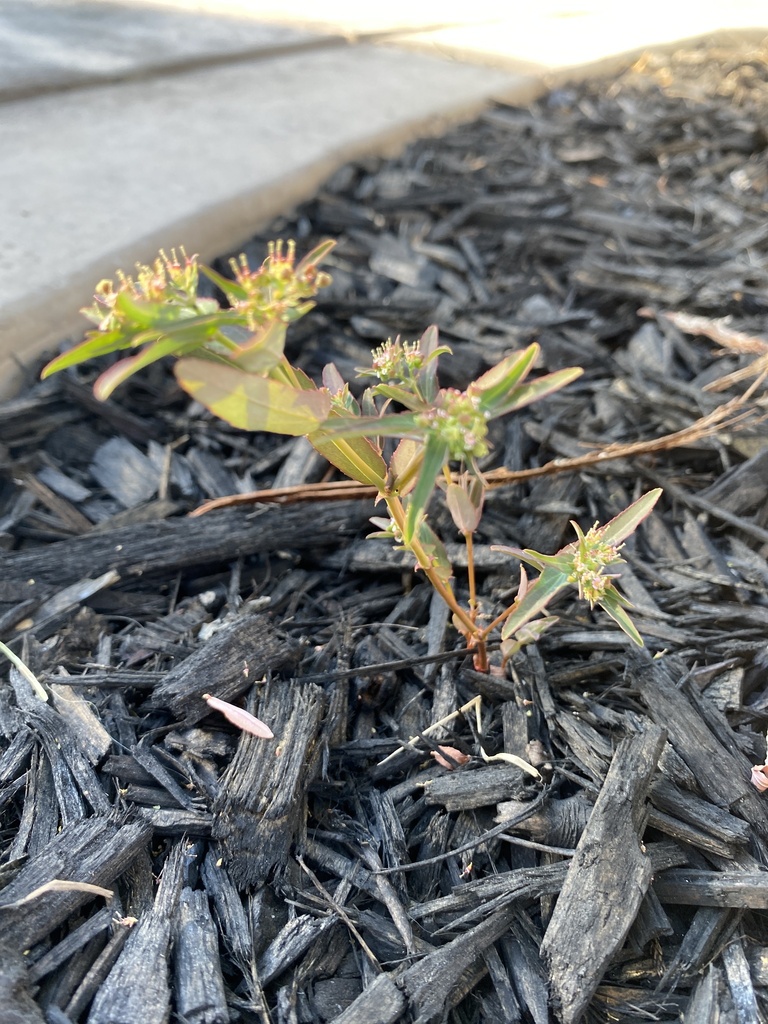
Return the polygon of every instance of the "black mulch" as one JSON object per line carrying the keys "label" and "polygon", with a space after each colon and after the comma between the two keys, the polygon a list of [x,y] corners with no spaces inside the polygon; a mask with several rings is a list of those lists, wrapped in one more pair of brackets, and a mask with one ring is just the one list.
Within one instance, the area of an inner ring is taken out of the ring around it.
{"label": "black mulch", "polygon": [[[603,522],[654,485],[666,489],[657,512],[627,545],[623,584],[647,647],[635,650],[609,620],[569,597],[558,604],[559,624],[499,676],[474,673],[441,606],[403,555],[366,538],[369,503],[357,499],[237,508],[186,518],[205,499],[260,488],[319,482],[327,467],[302,441],[238,433],[188,402],[165,367],[142,374],[103,407],[90,399],[91,368],[52,379],[1,405],[0,634],[47,685],[46,704],[14,668],[0,692],[0,879],[0,1013],[4,1022],[116,1024],[269,1022],[469,1022],[758,1021],[768,1006],[768,798],[750,784],[750,767],[765,760],[768,654],[768,432],[764,386],[747,403],[753,418],[680,447],[517,483],[492,491],[477,546],[487,611],[514,594],[518,567],[490,546],[510,542],[552,552],[573,537],[568,521]],[[580,363],[585,377],[547,402],[496,426],[493,465],[518,470],[581,454],[586,447],[654,438],[686,427],[750,385],[748,364],[768,359],[768,50],[649,56],[616,80],[560,89],[525,110],[500,105],[443,138],[414,143],[401,158],[345,166],[316,198],[247,246],[256,264],[269,237],[338,238],[331,289],[291,336],[291,355],[314,376],[331,357],[345,373],[369,360],[371,347],[399,332],[412,339],[434,321],[455,353],[441,380],[459,386],[507,352],[538,339],[547,369]],[[245,703],[273,727],[274,742],[238,734],[201,700],[204,691]],[[444,742],[471,756],[454,772],[438,765],[429,751]],[[540,766],[544,782],[481,753],[509,752]],[[432,518],[453,541],[445,513],[436,502]],[[707,318],[689,324],[664,312]]]}

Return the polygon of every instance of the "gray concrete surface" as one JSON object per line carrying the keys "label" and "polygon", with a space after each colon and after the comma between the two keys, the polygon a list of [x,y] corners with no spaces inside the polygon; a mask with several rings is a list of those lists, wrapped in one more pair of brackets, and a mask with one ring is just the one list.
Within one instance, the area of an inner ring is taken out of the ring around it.
{"label": "gray concrete surface", "polygon": [[494,97],[524,103],[562,77],[585,77],[598,67],[617,66],[644,46],[731,28],[755,36],[768,33],[768,0],[733,0],[726,12],[717,4],[650,5],[635,12],[609,0],[544,0],[539,4],[477,0],[472,5],[426,0],[370,5],[341,0],[291,0],[271,5],[263,0],[2,0],[0,14],[0,393],[7,394],[20,383],[20,368],[87,326],[79,314],[99,279],[153,258],[158,248],[182,244],[208,258],[236,246],[278,213],[309,197],[341,163],[367,153],[392,151],[418,135],[439,132],[450,122],[470,117]]}
{"label": "gray concrete surface", "polygon": [[309,32],[300,27],[218,15],[213,12],[109,2],[52,3],[48,0],[2,0],[0,7],[0,100],[18,99],[49,92],[204,67],[239,59],[258,59],[330,44],[340,39],[339,33]]}

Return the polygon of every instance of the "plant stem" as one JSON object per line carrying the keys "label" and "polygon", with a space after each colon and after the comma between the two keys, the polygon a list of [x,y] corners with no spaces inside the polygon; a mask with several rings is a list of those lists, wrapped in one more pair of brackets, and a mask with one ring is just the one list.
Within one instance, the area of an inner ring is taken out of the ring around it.
{"label": "plant stem", "polygon": [[517,603],[513,601],[513,604],[509,606],[494,619],[493,619],[491,623],[480,631],[479,632],[480,637],[484,640],[495,629],[501,626],[504,622],[512,613],[515,609]]}
{"label": "plant stem", "polygon": [[[432,584],[457,618],[465,628],[467,637],[471,638],[476,632],[475,626],[468,614],[458,603],[452,591],[446,585],[431,565],[429,556],[415,536],[407,546],[418,562],[418,567],[425,573]],[[391,516],[397,527],[401,532],[405,532],[406,522],[406,514],[399,497],[386,497],[385,500]]]}
{"label": "plant stem", "polygon": [[469,595],[469,605],[470,613],[473,623],[476,622],[477,607],[478,607],[477,599],[474,557],[473,536],[471,532],[464,533],[467,556],[467,564]]}
{"label": "plant stem", "polygon": [[[458,603],[451,589],[444,582],[432,566],[429,556],[415,537],[407,547],[417,559],[418,567],[424,572],[434,589],[442,598],[453,614],[469,646],[476,648],[474,659],[476,670],[483,672],[488,670],[487,652],[485,642],[486,633],[479,631],[472,617]],[[400,499],[396,497],[384,497],[391,517],[400,532],[405,532],[406,522],[406,514]]]}
{"label": "plant stem", "polygon": [[490,631],[479,630],[476,624],[476,620],[478,607],[474,555],[473,536],[471,532],[466,532],[465,537],[467,556],[470,618],[473,624],[473,633],[470,639],[475,642],[476,650],[474,657],[474,664],[477,671],[482,672],[487,672],[489,668],[485,639]]}

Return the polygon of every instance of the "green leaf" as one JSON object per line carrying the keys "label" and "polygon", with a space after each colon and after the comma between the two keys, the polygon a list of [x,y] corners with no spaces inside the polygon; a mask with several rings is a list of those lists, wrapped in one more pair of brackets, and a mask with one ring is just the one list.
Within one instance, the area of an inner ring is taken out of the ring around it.
{"label": "green leaf", "polygon": [[315,308],[316,302],[308,301],[301,304],[285,309],[282,314],[286,319],[286,323],[294,323]]}
{"label": "green leaf", "polygon": [[110,354],[130,346],[126,342],[124,333],[120,331],[99,332],[95,331],[88,333],[84,341],[51,360],[41,371],[41,378],[44,379],[57,372],[95,358]]}
{"label": "green leaf", "polygon": [[388,481],[390,493],[402,496],[410,492],[415,485],[420,467],[422,463],[424,447],[423,442],[405,438],[397,446],[390,460],[389,466]]}
{"label": "green leaf", "polygon": [[597,604],[609,615],[630,638],[639,647],[645,646],[643,640],[632,620],[626,611],[624,607],[628,602],[612,587]]}
{"label": "green leaf", "polygon": [[204,265],[200,265],[199,269],[209,280],[219,288],[231,303],[238,301],[243,301],[247,299],[247,293],[245,289],[235,281],[223,276],[209,267]]}
{"label": "green leaf", "polygon": [[519,627],[514,636],[501,642],[501,651],[504,661],[515,655],[523,647],[532,643],[538,642],[543,634],[559,620],[556,616],[546,616]]}
{"label": "green leaf", "polygon": [[283,357],[286,332],[286,325],[278,321],[273,321],[254,334],[246,344],[239,346],[237,351],[230,356],[234,363],[248,373],[265,373],[273,368]]}
{"label": "green leaf", "polygon": [[329,390],[332,396],[336,396],[348,389],[345,381],[338,369],[334,363],[329,363],[324,366],[322,373],[322,380],[323,386]]}
{"label": "green leaf", "polygon": [[453,575],[453,570],[443,543],[423,518],[418,525],[418,539],[421,546],[430,559],[430,566],[420,566],[420,568],[432,568],[444,584],[448,584]]}
{"label": "green leaf", "polygon": [[366,437],[330,439],[322,431],[308,434],[308,439],[315,449],[346,476],[361,483],[383,490],[386,486],[387,467],[381,455],[371,442]]}
{"label": "green leaf", "polygon": [[408,437],[419,439],[425,435],[427,429],[420,425],[417,414],[413,413],[398,413],[393,415],[375,416],[355,416],[347,418],[340,417],[336,418],[324,425],[324,431],[328,436],[343,437],[365,436],[370,437]]}
{"label": "green leaf", "polygon": [[[108,399],[117,387],[141,369],[169,355],[178,353],[180,345],[178,338],[162,338],[146,346],[136,355],[122,359],[109,368],[98,377],[93,386],[94,396],[101,401]],[[189,344],[192,351],[200,345],[194,342]]]}
{"label": "green leaf", "polygon": [[419,341],[419,349],[425,359],[431,361],[439,345],[439,334],[438,327],[433,324],[428,327],[423,333]]}
{"label": "green leaf", "polygon": [[173,370],[181,386],[194,398],[219,417],[240,429],[265,431],[293,436],[300,436],[314,432],[329,417],[331,400],[328,392],[321,390],[310,391],[290,386],[280,381],[245,373],[238,368],[194,357],[180,359]]}
{"label": "green leaf", "polygon": [[295,272],[297,276],[304,272],[308,267],[321,263],[330,252],[337,246],[336,240],[328,239],[320,243],[313,249],[303,257],[296,267]]}
{"label": "green leaf", "polygon": [[502,416],[531,404],[557,391],[582,375],[584,371],[578,367],[571,367],[544,376],[515,388],[507,394],[506,398],[497,402],[490,415],[494,418]]}
{"label": "green leaf", "polygon": [[520,383],[528,374],[540,351],[540,346],[534,343],[524,350],[510,354],[472,383],[470,389],[472,393],[479,393],[481,400],[481,408],[492,415],[499,415],[495,408],[506,399],[511,389]]}
{"label": "green leaf", "polygon": [[376,404],[375,396],[370,388],[366,388],[363,393],[360,400],[360,411],[363,416],[371,417],[375,416],[377,417],[381,415]]}
{"label": "green leaf", "polygon": [[334,363],[329,363],[322,370],[322,386],[328,390],[332,397],[332,408],[335,414],[347,417],[351,416],[356,417],[361,416],[360,407],[356,399],[351,393],[347,385]]}
{"label": "green leaf", "polygon": [[290,387],[295,389],[313,392],[318,390],[317,386],[313,380],[305,373],[300,368],[292,366],[284,355],[275,366],[271,369],[267,375],[271,379],[277,381]]}
{"label": "green leaf", "polygon": [[446,346],[439,346],[439,334],[437,326],[431,325],[423,334],[419,341],[419,349],[423,358],[422,368],[418,376],[420,390],[426,402],[430,403],[435,401],[439,390],[437,378],[437,368],[439,355],[445,352],[450,354],[450,349]]}
{"label": "green leaf", "polygon": [[620,543],[635,531],[637,527],[650,513],[663,492],[662,488],[657,488],[648,492],[607,523],[601,530],[602,540],[615,545]]}
{"label": "green leaf", "polygon": [[554,555],[544,555],[532,549],[521,549],[514,547],[498,545],[493,545],[492,550],[501,552],[515,557],[541,571],[549,567],[553,568],[568,575],[572,569],[574,545],[572,544],[564,548],[558,553]]}
{"label": "green leaf", "polygon": [[422,411],[425,407],[425,402],[411,391],[401,386],[389,384],[379,384],[374,386],[370,389],[373,394],[387,398],[396,402],[408,409],[414,412]]}
{"label": "green leaf", "polygon": [[215,312],[180,318],[172,321],[155,324],[147,328],[133,328],[123,325],[116,329],[103,332],[99,331],[89,332],[84,341],[49,362],[40,374],[44,378],[69,367],[125,349],[138,348],[144,345],[151,345],[166,338],[170,345],[163,355],[188,354],[196,349],[211,344],[224,346],[226,341],[220,334],[221,328],[235,322],[230,311],[215,310]]}
{"label": "green leaf", "polygon": [[159,329],[162,325],[177,322],[184,311],[182,305],[166,302],[156,302],[145,300],[136,300],[126,291],[119,291],[115,297],[114,310],[121,315],[127,325],[136,329],[147,330],[151,328]]}
{"label": "green leaf", "polygon": [[425,512],[435,487],[435,481],[445,465],[449,452],[448,446],[432,433],[427,439],[424,449],[423,461],[417,482],[409,500],[404,531],[404,543],[409,544],[414,535],[417,524]]}
{"label": "green leaf", "polygon": [[552,568],[547,568],[536,581],[530,584],[523,598],[517,603],[514,611],[505,621],[502,630],[502,639],[506,639],[541,612],[558,592],[568,585],[567,575]]}

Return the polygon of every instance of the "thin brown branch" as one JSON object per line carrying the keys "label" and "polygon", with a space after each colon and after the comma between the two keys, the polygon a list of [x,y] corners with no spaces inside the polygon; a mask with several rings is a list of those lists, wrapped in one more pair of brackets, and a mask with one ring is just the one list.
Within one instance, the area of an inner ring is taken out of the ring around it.
{"label": "thin brown branch", "polygon": [[198,516],[217,509],[257,503],[290,504],[303,501],[338,500],[348,500],[376,497],[377,488],[350,480],[339,481],[297,485],[259,490],[241,494],[225,496],[207,501],[191,512],[190,517]]}
{"label": "thin brown branch", "polygon": [[685,446],[708,436],[725,427],[734,427],[753,415],[753,410],[744,408],[744,404],[760,382],[756,381],[744,395],[725,403],[681,430],[653,439],[635,442],[611,444],[602,449],[590,451],[580,456],[552,460],[540,467],[521,471],[495,470],[486,474],[486,481],[492,489],[522,480],[567,471],[573,471],[607,461],[643,455]]}
{"label": "thin brown branch", "polygon": [[[753,415],[754,410],[745,408],[745,404],[765,377],[765,371],[744,394],[725,403],[681,430],[653,439],[623,444],[616,443],[569,458],[557,458],[539,467],[515,471],[503,469],[492,470],[484,476],[488,487],[494,489],[526,480],[564,472],[571,472],[608,461],[658,452],[691,444],[726,427],[734,428]],[[189,514],[194,517],[221,508],[260,503],[289,504],[306,501],[372,499],[379,493],[375,487],[348,480],[266,489],[218,498],[204,503]]]}

